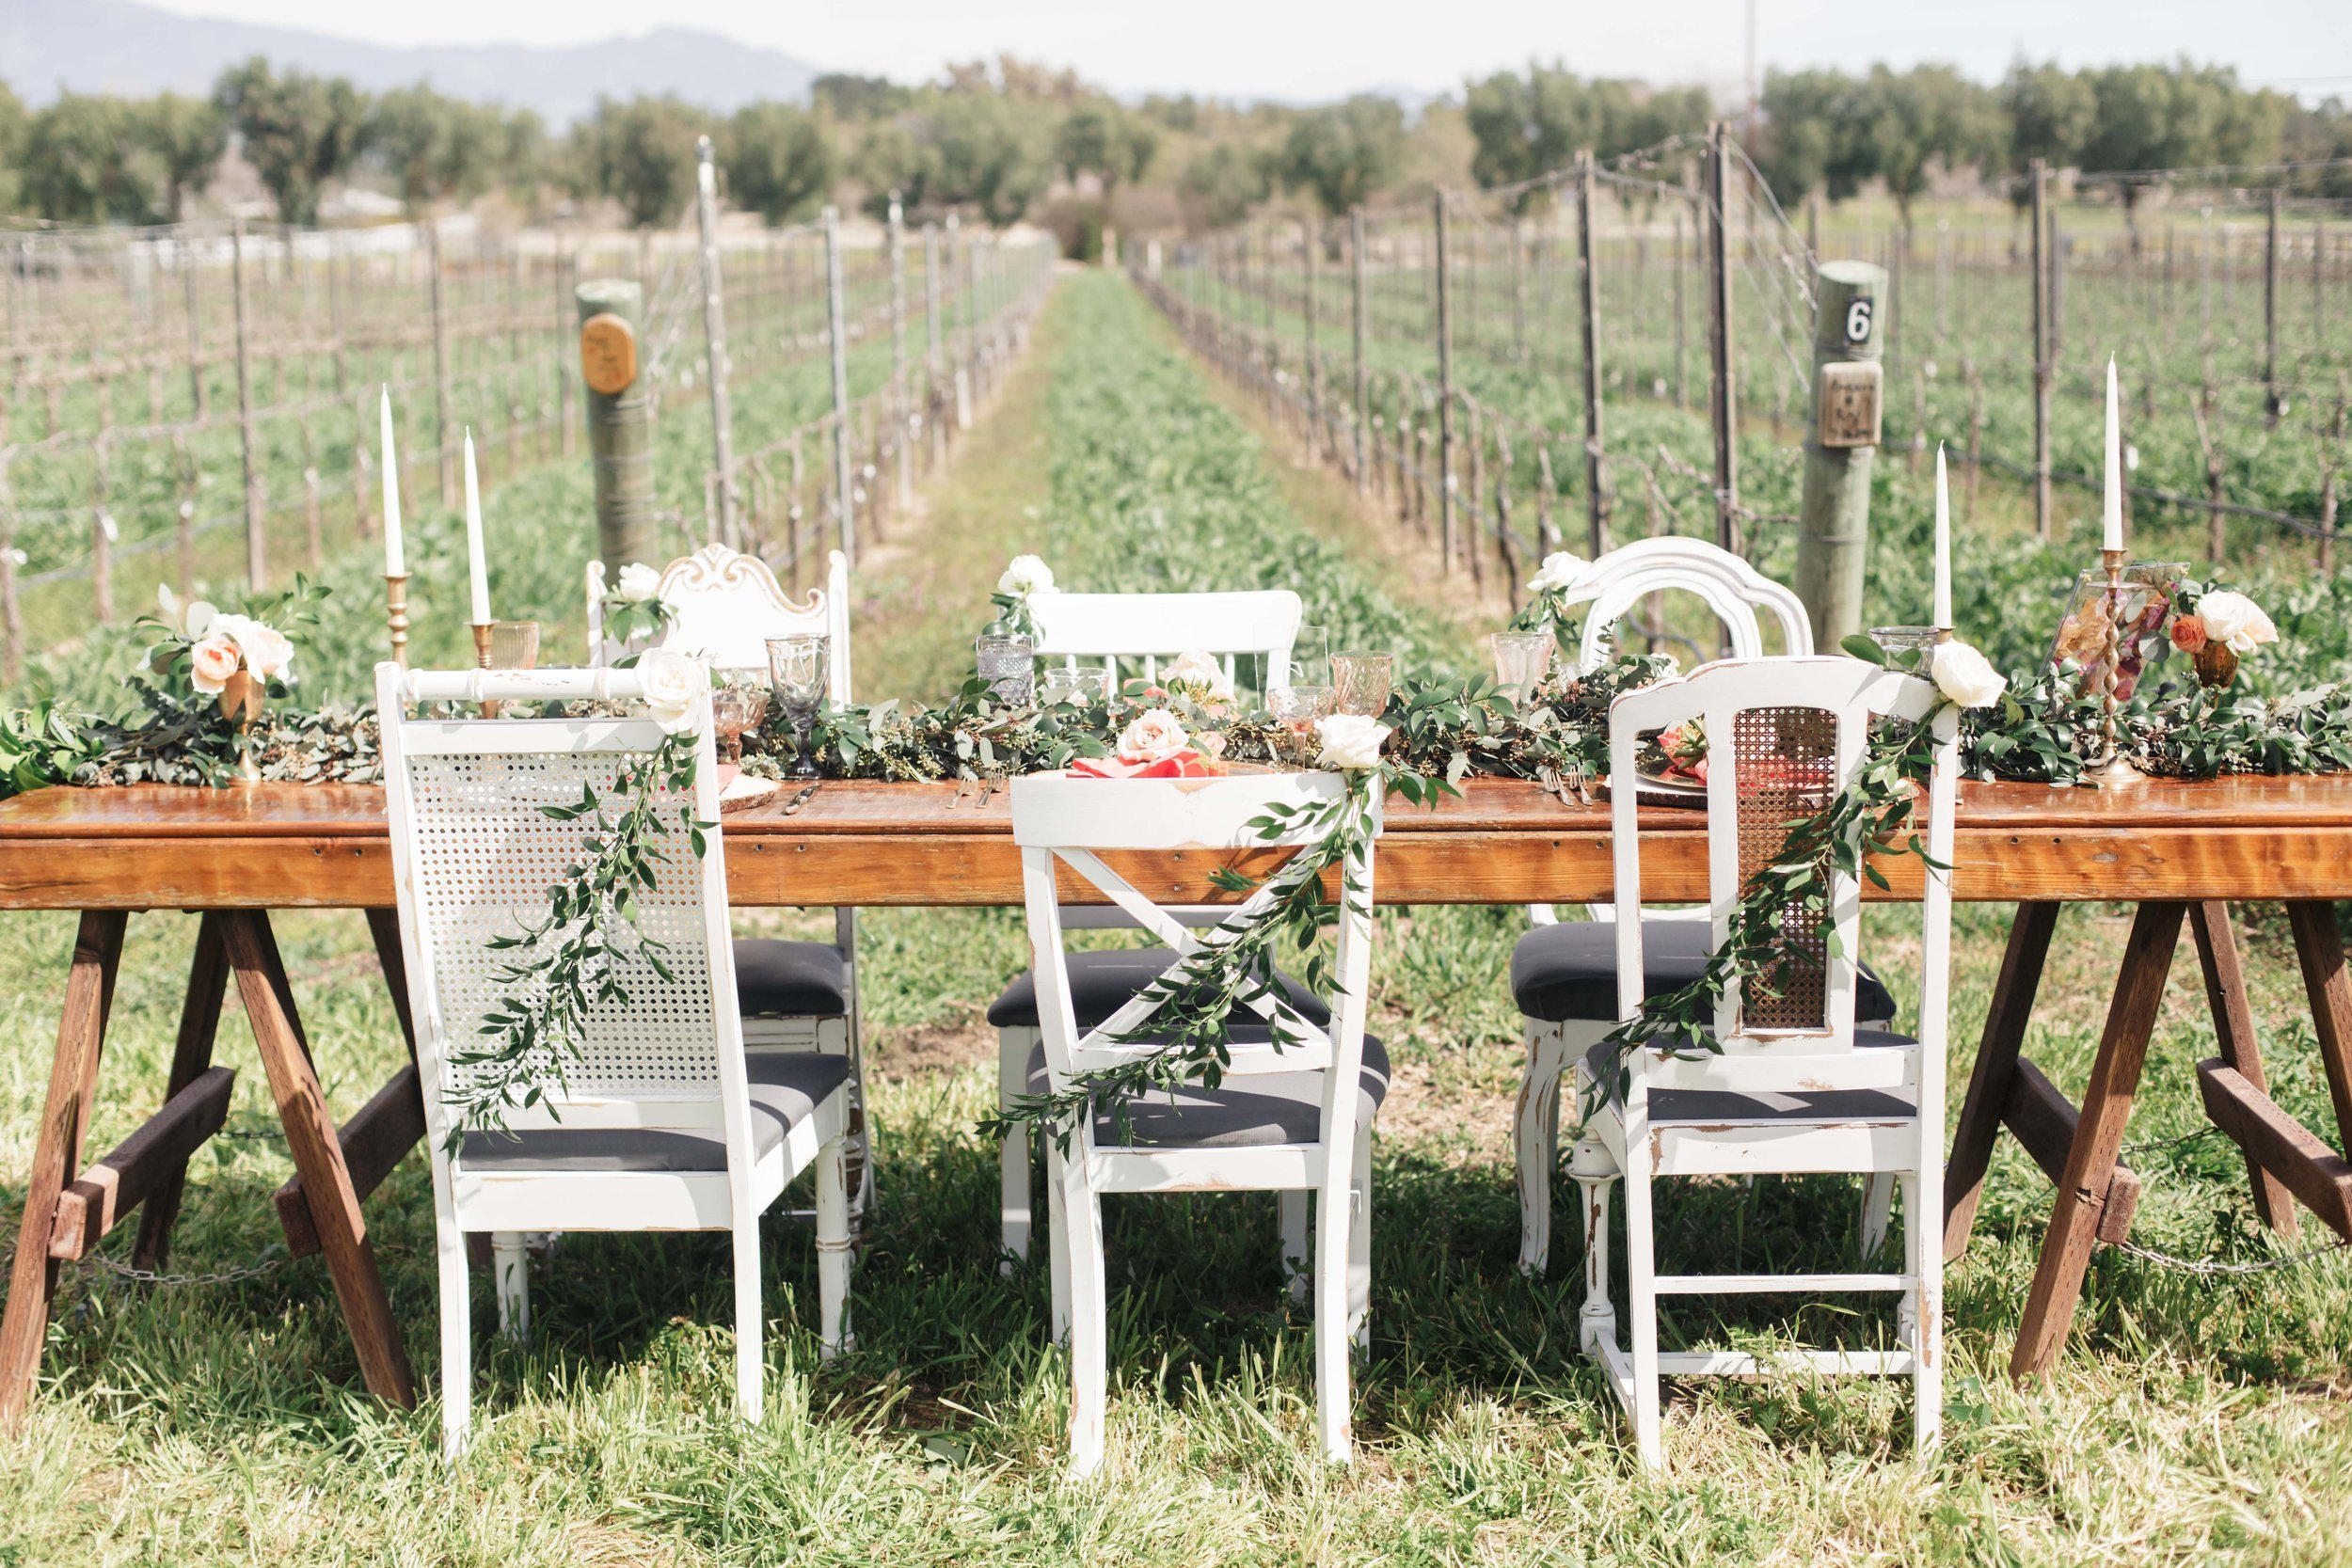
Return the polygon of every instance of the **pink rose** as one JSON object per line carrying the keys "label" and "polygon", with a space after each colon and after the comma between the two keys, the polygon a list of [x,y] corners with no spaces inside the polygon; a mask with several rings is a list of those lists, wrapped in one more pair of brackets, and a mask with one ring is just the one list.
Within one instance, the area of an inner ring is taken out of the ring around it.
{"label": "pink rose", "polygon": [[197,690],[206,694],[216,694],[223,690],[229,679],[237,673],[242,666],[242,655],[235,641],[227,635],[213,635],[196,643],[191,650],[193,671],[192,681]]}
{"label": "pink rose", "polygon": [[2175,647],[2185,653],[2195,654],[2206,644],[2208,635],[2201,620],[2194,615],[2184,615],[2175,619],[2170,629],[2170,641]]}

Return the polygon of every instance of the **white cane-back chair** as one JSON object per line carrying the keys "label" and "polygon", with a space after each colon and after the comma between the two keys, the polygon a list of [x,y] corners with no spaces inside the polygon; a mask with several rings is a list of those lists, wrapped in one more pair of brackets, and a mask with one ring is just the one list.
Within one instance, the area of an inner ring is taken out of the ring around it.
{"label": "white cane-back chair", "polygon": [[[1195,651],[1218,658],[1229,677],[1240,682],[1255,660],[1263,687],[1285,686],[1303,609],[1298,594],[1287,589],[1211,593],[1117,594],[1046,593],[1028,601],[1039,629],[1036,655],[1071,665],[1082,658],[1109,662],[1121,679],[1156,680],[1161,661]],[[1165,949],[1089,951],[1073,955],[1072,982],[1080,1022],[1090,1027],[1121,1006],[1167,966],[1170,957]],[[1023,974],[1003,990],[988,1009],[987,1022],[998,1031],[1001,1103],[1024,1092],[1041,1022],[1033,974]],[[1015,1133],[1000,1148],[1001,1244],[1008,1272],[1031,1254],[1033,1153],[1027,1137]],[[1105,928],[1132,924],[1117,911],[1089,905],[1063,911],[1065,927]],[[1285,1205],[1285,1256],[1304,1259],[1304,1205]],[[1180,916],[1214,923],[1225,911],[1178,911]],[[1295,987],[1293,1001],[1313,1013],[1321,1005]]]}
{"label": "white cane-back chair", "polygon": [[[1613,1027],[1618,1015],[1612,906],[1588,906],[1586,923],[1557,923],[1551,906],[1539,904],[1530,910],[1534,927],[1515,947],[1509,975],[1523,1019],[1528,1052],[1514,1120],[1522,1232],[1518,1268],[1538,1275],[1548,1268],[1562,1074]],[[1585,606],[1579,670],[1590,671],[1607,657],[1615,623],[1655,593],[1692,594],[1719,621],[1734,658],[1765,657],[1764,617],[1776,622],[1785,652],[1801,657],[1814,652],[1810,625],[1802,603],[1790,590],[1761,575],[1742,558],[1702,540],[1664,535],[1630,543],[1590,562],[1565,595],[1569,606]],[[1644,911],[1648,984],[1653,992],[1671,990],[1696,976],[1712,946],[1706,940],[1706,909],[1651,908]],[[1893,1018],[1894,1000],[1867,970],[1864,971],[1859,1014],[1866,1022]],[[1865,1206],[1866,1243],[1872,1240],[1887,1196],[1874,1188]]]}
{"label": "white cane-back chair", "polygon": [[[1370,1131],[1390,1076],[1385,1052],[1363,1033],[1374,884],[1370,843],[1343,867],[1355,895],[1337,921],[1337,948],[1320,1021],[1276,993],[1246,1001],[1231,1028],[1234,1045],[1220,1085],[1155,1093],[1129,1104],[1126,1127],[1107,1110],[1073,1128],[1066,1150],[1047,1138],[1056,1330],[1068,1333],[1073,1363],[1072,1464],[1080,1474],[1094,1470],[1104,1457],[1108,1316],[1101,1200],[1105,1194],[1268,1189],[1315,1199],[1312,1276],[1319,1444],[1331,1460],[1350,1457],[1348,1348],[1366,1332],[1370,1269]],[[1026,1091],[1062,1090],[1077,1073],[1110,1069],[1152,1047],[1118,1041],[1147,1031],[1164,1000],[1139,994],[1091,1024],[1075,1008],[1057,872],[1067,869],[1167,943],[1163,968],[1220,937],[1214,927],[1197,938],[1176,912],[1153,904],[1102,858],[1118,850],[1237,849],[1304,843],[1303,836],[1263,841],[1253,824],[1272,807],[1327,804],[1347,787],[1339,774],[1307,773],[1184,781],[1113,781],[1032,776],[1010,784],[1012,828],[1023,855],[1025,899],[1043,1032]],[[1261,910],[1271,896],[1263,888],[1238,909]]]}
{"label": "white cane-back chair", "polygon": [[[515,990],[497,976],[516,954],[486,945],[547,916],[547,891],[581,854],[585,825],[553,819],[542,808],[579,802],[584,786],[607,794],[625,761],[653,752],[664,736],[652,719],[410,719],[411,704],[635,699],[639,678],[626,671],[408,673],[385,662],[375,673],[399,917],[421,1075],[437,1225],[443,1360],[445,1444],[453,1454],[467,1442],[470,1407],[470,1309],[466,1235],[487,1231],[498,1239],[500,1316],[510,1332],[523,1332],[529,1312],[518,1232],[719,1229],[733,1235],[739,1409],[756,1421],[763,1402],[758,1218],[801,1170],[816,1165],[820,1344],[828,1356],[842,1343],[850,1245],[844,1148],[849,1063],[839,1055],[745,1052],[738,1011],[707,697],[696,705],[694,789],[664,800],[655,885],[638,889],[636,930],[661,942],[666,975],[627,942],[618,964],[628,1001],[595,1006],[573,1061],[544,1104],[507,1112],[507,1132],[469,1132],[450,1149],[451,1104],[475,1072],[453,1058],[480,1047],[484,1022]],[[711,824],[698,860],[682,815]]]}
{"label": "white cane-back chair", "polygon": [[[848,564],[840,550],[829,552],[826,584],[803,600],[793,600],[760,559],[714,543],[669,563],[660,576],[659,593],[674,618],[648,644],[702,657],[717,669],[768,669],[767,640],[801,634],[829,637],[829,701],[844,705],[851,700]],[[836,909],[834,942],[762,938],[739,938],[735,954],[746,1044],[752,1049],[816,1050],[847,1056],[851,1065],[850,1156],[853,1214],[863,1219],[872,1203],[874,1172],[864,1091],[861,1022],[856,984],[856,911]],[[602,612],[607,578],[601,562],[588,565],[589,642],[596,662],[609,662],[625,651],[604,637]]]}
{"label": "white cane-back chair", "polygon": [[[1747,997],[1736,978],[1715,1010],[1712,1034],[1723,1053],[1633,1049],[1619,1083],[1599,1043],[1578,1068],[1576,1084],[1598,1083],[1599,1104],[1579,1136],[1570,1169],[1584,1194],[1586,1291],[1579,1338],[1629,1411],[1642,1461],[1661,1463],[1661,1374],[1753,1374],[1785,1365],[1815,1372],[1908,1375],[1915,1380],[1915,1443],[1922,1453],[1935,1444],[1940,1420],[1941,1220],[1950,893],[1947,873],[1928,875],[1921,908],[1921,980],[1915,1038],[1857,1026],[1859,884],[1823,863],[1827,907],[1817,919],[1791,914],[1781,931],[1795,964],[1777,988]],[[1625,1018],[1636,1017],[1647,989],[1635,781],[1642,735],[1696,718],[1713,739],[1708,794],[1708,935],[1720,944],[1747,880],[1781,849],[1789,819],[1821,807],[1861,767],[1873,717],[1918,721],[1934,709],[1935,763],[1926,802],[1928,852],[1950,863],[1957,771],[1957,715],[1925,680],[1835,656],[1723,662],[1617,698],[1611,710],[1612,824],[1619,990]],[[1845,1173],[1895,1177],[1902,1193],[1902,1254],[1894,1272],[1661,1275],[1653,1250],[1661,1178]],[[1775,1358],[1723,1350],[1661,1352],[1657,1304],[1662,1295],[1888,1292],[1897,1296],[1897,1348],[1792,1351]],[[1609,1188],[1625,1181],[1631,1350],[1621,1349],[1608,1287]]]}

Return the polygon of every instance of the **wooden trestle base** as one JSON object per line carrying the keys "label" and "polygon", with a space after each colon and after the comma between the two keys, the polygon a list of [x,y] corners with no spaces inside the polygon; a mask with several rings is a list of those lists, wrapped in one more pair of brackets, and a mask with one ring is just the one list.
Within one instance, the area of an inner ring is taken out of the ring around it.
{"label": "wooden trestle base", "polygon": [[[2067,1338],[2094,1245],[2126,1240],[2141,1184],[2119,1156],[2183,923],[2194,935],[2221,1054],[2197,1066],[2202,1102],[2213,1124],[2245,1152],[2255,1210],[2264,1224],[2288,1238],[2296,1234],[2296,1199],[2352,1242],[2352,1165],[2271,1101],[2225,902],[2165,900],[2138,904],[2080,1111],[2020,1053],[2059,906],[2040,902],[2019,905],[1954,1137],[1946,1182],[1945,1253],[1948,1262],[1966,1250],[1996,1135],[2006,1125],[2056,1186],[2054,1207],[2010,1365],[2012,1377],[2046,1376],[2053,1370]],[[2341,1140],[2352,1135],[2352,984],[2332,903],[2312,900],[2286,904]]]}
{"label": "wooden trestle base", "polygon": [[[413,1062],[340,1132],[330,1120],[268,914],[262,911],[209,910],[201,917],[163,1108],[103,1160],[82,1165],[128,912],[103,909],[80,916],[45,1108],[40,1129],[0,1335],[0,1428],[17,1423],[33,1395],[61,1263],[85,1259],[136,1207],[141,1212],[134,1266],[156,1271],[165,1265],[189,1157],[222,1126],[235,1074],[212,1061],[218,1022],[231,978],[252,1029],[297,1175],[277,1197],[293,1253],[323,1253],[369,1389],[403,1408],[415,1404],[415,1380],[368,1237],[360,1203],[423,1132],[422,1111]],[[368,917],[405,1034],[411,1028],[396,923],[389,911],[371,911]]]}

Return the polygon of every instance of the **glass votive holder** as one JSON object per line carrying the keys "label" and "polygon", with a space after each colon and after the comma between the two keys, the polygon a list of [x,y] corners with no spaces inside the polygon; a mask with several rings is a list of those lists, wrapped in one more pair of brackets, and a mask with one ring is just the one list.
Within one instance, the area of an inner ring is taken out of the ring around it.
{"label": "glass votive holder", "polygon": [[1395,655],[1388,653],[1364,651],[1335,652],[1331,657],[1334,710],[1338,713],[1376,718],[1386,710],[1393,683]]}
{"label": "glass votive holder", "polygon": [[1549,630],[1535,632],[1505,631],[1490,634],[1490,643],[1499,685],[1504,696],[1516,705],[1527,704],[1549,672],[1556,643]]}
{"label": "glass votive holder", "polygon": [[532,620],[518,621],[499,621],[492,624],[490,641],[490,668],[527,671],[534,668],[539,645],[541,627],[538,622]]}
{"label": "glass votive holder", "polygon": [[1026,706],[1032,702],[1034,688],[1034,641],[1029,636],[1017,633],[1007,635],[981,635],[974,642],[977,673],[988,686],[996,701],[1008,706]]}
{"label": "glass votive holder", "polygon": [[1048,665],[1037,677],[1039,705],[1047,706],[1061,703],[1087,705],[1108,702],[1114,692],[1113,673],[1110,665],[1099,663],[1079,663],[1063,665]]}

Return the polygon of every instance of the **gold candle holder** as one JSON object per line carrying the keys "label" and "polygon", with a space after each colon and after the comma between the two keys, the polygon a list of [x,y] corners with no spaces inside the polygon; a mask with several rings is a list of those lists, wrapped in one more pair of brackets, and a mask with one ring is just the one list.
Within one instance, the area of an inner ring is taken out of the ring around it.
{"label": "gold candle holder", "polygon": [[[471,623],[471,629],[476,654],[476,668],[492,669],[492,638],[496,623]],[[481,716],[485,719],[494,719],[499,715],[500,704],[495,700],[486,700],[481,704]]]}
{"label": "gold candle holder", "polygon": [[407,611],[406,585],[409,576],[386,574],[388,624],[393,661],[402,668],[407,668],[410,621]]}
{"label": "gold candle holder", "polygon": [[2124,753],[2120,736],[2120,661],[2123,644],[2121,619],[2122,605],[2122,574],[2127,553],[2122,549],[2102,548],[2101,559],[2107,581],[2104,610],[2103,667],[2096,686],[2102,707],[2102,736],[2100,753],[2094,766],[2085,771],[2085,782],[2100,789],[2126,787],[2145,783],[2145,777]]}

